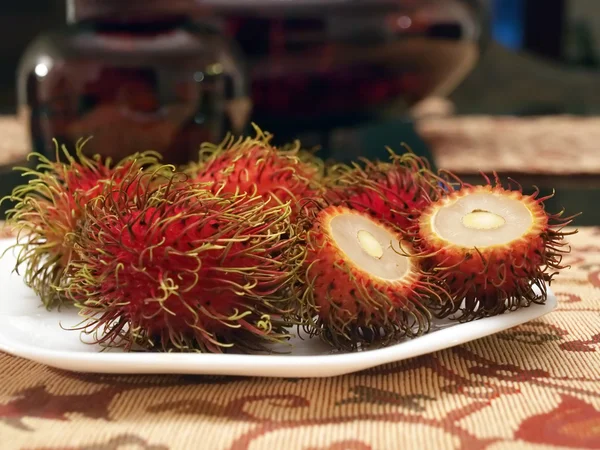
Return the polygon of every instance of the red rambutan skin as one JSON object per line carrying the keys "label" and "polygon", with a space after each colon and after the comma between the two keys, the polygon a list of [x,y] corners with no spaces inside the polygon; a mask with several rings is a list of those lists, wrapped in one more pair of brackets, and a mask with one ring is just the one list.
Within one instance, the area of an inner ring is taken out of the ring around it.
{"label": "red rambutan skin", "polygon": [[41,155],[33,154],[39,161],[36,170],[21,168],[24,177],[32,177],[28,183],[15,188],[11,196],[4,199],[15,202],[15,206],[7,212],[7,220],[18,232],[16,247],[19,251],[16,266],[17,271],[25,265],[24,279],[27,285],[34,289],[48,309],[65,300],[56,290],[62,284],[64,271],[72,257],[72,247],[70,243],[70,236],[78,231],[81,218],[86,204],[100,193],[104,182],[111,180],[117,183],[129,174],[138,170],[147,165],[158,164],[157,156],[151,152],[131,156],[113,166],[110,160],[103,160],[99,157],[89,158],[83,155],[84,140],[77,147],[75,156],[70,155],[66,149],[61,148],[67,162],[61,161],[58,143],[56,158],[52,161]]}
{"label": "red rambutan skin", "polygon": [[279,203],[290,203],[293,207],[293,215],[298,211],[303,200],[314,198],[323,192],[319,180],[321,173],[321,161],[311,155],[310,162],[304,161],[298,144],[287,149],[279,149],[269,144],[272,136],[257,129],[257,138],[236,139],[230,138],[218,146],[205,144],[202,149],[199,163],[193,165],[188,171],[191,175],[193,182],[211,184],[213,193],[223,192],[234,193],[245,193],[262,196],[266,200],[272,198]]}
{"label": "red rambutan skin", "polygon": [[[546,283],[550,283],[558,271],[565,268],[561,265],[562,255],[568,252],[564,239],[563,227],[570,223],[572,218],[561,218],[562,214],[549,215],[545,212],[543,202],[549,198],[540,198],[537,192],[532,195],[524,195],[520,187],[516,190],[504,189],[496,176],[496,183],[481,186],[461,185],[460,189],[450,191],[446,197],[428,206],[418,220],[418,230],[413,241],[415,248],[430,255],[425,261],[428,267],[444,282],[455,299],[453,303],[446,303],[452,308],[442,308],[438,314],[443,317],[462,311],[455,317],[464,320],[494,315],[534,303],[545,303],[547,295]],[[480,248],[458,246],[439,237],[433,230],[432,220],[437,210],[444,205],[451,204],[459,198],[476,193],[486,193],[508,197],[523,203],[531,213],[532,223],[528,231],[520,237],[508,243]]]}
{"label": "red rambutan skin", "polygon": [[442,189],[439,178],[431,171],[428,161],[411,153],[397,155],[390,151],[390,162],[372,162],[364,159],[361,165],[355,163],[352,167],[342,166],[335,167],[331,179],[332,186],[328,194],[328,198],[332,203],[347,206],[356,210],[365,212],[378,219],[383,220],[395,226],[401,230],[406,230],[429,204],[441,196]]}
{"label": "red rambutan skin", "polygon": [[292,249],[292,240],[281,236],[289,230],[289,206],[268,207],[260,197],[234,196],[215,196],[198,186],[190,185],[173,189],[161,189],[136,202],[114,202],[111,195],[88,206],[86,225],[77,246],[79,256],[72,266],[69,295],[82,309],[87,321],[86,330],[94,332],[106,325],[108,332],[97,338],[99,342],[130,348],[136,344],[146,348],[164,350],[193,350],[219,352],[231,346],[245,350],[260,350],[265,344],[285,337],[285,330],[277,323],[290,305],[280,292],[293,274],[284,270],[283,259],[290,257],[286,250]]}
{"label": "red rambutan skin", "polygon": [[[450,297],[429,275],[422,271],[420,263],[417,259],[411,260],[409,272],[399,280],[386,280],[367,274],[355,265],[335,243],[330,226],[332,219],[343,214],[369,215],[338,206],[331,206],[322,210],[307,222],[314,224],[306,234],[306,253],[303,278],[305,284],[301,288],[301,315],[309,326],[308,331],[314,334],[322,332],[322,337],[336,347],[351,348],[376,342],[382,344],[406,335],[412,336],[422,334],[429,329],[430,314],[427,309],[430,303],[442,303],[450,301]],[[389,232],[398,237],[398,241],[394,247],[400,253],[411,251],[410,246],[405,242],[400,246],[402,235],[380,222]]]}

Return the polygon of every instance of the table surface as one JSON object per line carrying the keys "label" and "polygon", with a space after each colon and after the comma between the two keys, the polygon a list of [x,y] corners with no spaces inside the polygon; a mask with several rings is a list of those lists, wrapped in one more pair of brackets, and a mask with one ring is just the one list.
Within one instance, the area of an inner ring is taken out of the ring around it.
{"label": "table surface", "polygon": [[597,150],[600,137],[600,117],[580,117],[563,115],[542,117],[478,116],[451,116],[419,121],[416,125],[418,131],[430,148],[439,167],[461,174],[478,174],[480,171],[527,175],[565,177],[575,175],[599,176],[600,172],[600,154]]}
{"label": "table surface", "polygon": [[[558,310],[545,317],[509,331],[434,354],[348,376],[318,380],[264,379],[187,376],[107,376],[64,372],[0,353],[0,449],[141,449],[366,450],[403,448],[407,442],[414,448],[506,449],[511,448],[600,448],[600,228],[584,228],[570,240],[574,250],[566,260],[573,266],[552,284],[560,302]],[[600,171],[600,155],[596,150],[600,119],[575,120],[567,117],[525,120],[506,118],[467,117],[424,121],[419,129],[432,148],[439,166],[465,174],[495,169],[508,173],[524,171],[540,175],[563,175],[562,180],[588,180],[580,175],[587,174],[597,182]],[[0,144],[0,163],[8,163],[23,157],[19,125],[11,118],[1,118],[0,123],[4,138]],[[571,198],[562,202],[579,210]],[[592,191],[583,191],[588,202]]]}
{"label": "table surface", "polygon": [[584,228],[570,240],[574,251],[564,260],[573,267],[560,275],[552,286],[559,299],[559,308],[549,315],[505,332],[440,352],[346,376],[327,379],[258,379],[194,376],[113,376],[65,372],[0,353],[0,449],[21,449],[111,450],[115,449],[340,450],[397,450],[409,443],[412,448],[510,449],[515,448],[600,448],[600,228]]}

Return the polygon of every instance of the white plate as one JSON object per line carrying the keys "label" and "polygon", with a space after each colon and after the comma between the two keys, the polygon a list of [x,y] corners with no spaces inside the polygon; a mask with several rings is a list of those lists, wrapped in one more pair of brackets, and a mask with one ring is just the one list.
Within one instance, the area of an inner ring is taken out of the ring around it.
{"label": "white plate", "polygon": [[[62,329],[74,326],[79,320],[74,310],[64,310],[60,312],[49,312],[42,308],[38,299],[23,283],[21,278],[12,272],[15,260],[10,251],[0,262],[0,350],[21,357],[61,369],[82,372],[137,374],[213,374],[247,376],[288,377],[294,378],[335,376],[358,371],[380,365],[434,352],[493,334],[532,320],[551,312],[557,305],[556,297],[550,292],[546,305],[538,305],[497,316],[463,324],[440,322],[434,324],[435,331],[430,334],[380,349],[350,353],[336,353],[317,339],[294,339],[291,354],[281,355],[187,354],[99,352],[99,347],[81,342],[79,333]],[[15,241],[0,239],[0,254]]]}

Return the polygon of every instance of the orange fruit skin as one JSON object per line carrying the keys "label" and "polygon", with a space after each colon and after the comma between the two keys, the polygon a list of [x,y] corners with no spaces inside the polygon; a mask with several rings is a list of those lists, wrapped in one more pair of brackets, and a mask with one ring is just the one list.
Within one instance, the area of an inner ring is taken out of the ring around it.
{"label": "orange fruit skin", "polygon": [[365,212],[379,220],[385,221],[402,231],[407,230],[429,204],[441,195],[442,190],[438,183],[438,178],[430,169],[427,161],[410,153],[398,155],[392,153],[389,162],[371,161],[364,161],[364,167],[356,165],[352,168],[347,168],[334,178],[334,185],[328,194],[331,203],[344,205],[357,210]]}
{"label": "orange fruit skin", "polygon": [[[532,196],[524,195],[519,191],[506,190],[500,186],[466,186],[433,203],[426,208],[419,219],[415,245],[419,250],[431,255],[427,260],[427,265],[437,273],[457,300],[464,298],[472,302],[478,301],[481,306],[485,306],[491,314],[503,309],[504,300],[529,292],[531,283],[544,276],[541,272],[549,258],[549,253],[553,250],[549,245],[552,233],[549,233],[549,218],[539,200]],[[524,204],[531,213],[532,224],[525,234],[508,243],[480,248],[460,246],[442,238],[434,232],[432,223],[436,213],[440,208],[453,203],[459,199],[476,193],[484,193],[509,197]]]}
{"label": "orange fruit skin", "polygon": [[[384,329],[387,336],[380,336],[384,340],[407,334],[419,334],[429,327],[426,303],[450,298],[423,273],[417,260],[411,260],[409,272],[399,280],[387,280],[371,275],[355,265],[337,245],[332,236],[331,223],[332,219],[340,215],[349,214],[357,215],[374,220],[369,214],[339,206],[330,206],[318,212],[306,237],[306,258],[304,264],[305,289],[303,293],[304,315],[310,322],[314,316],[318,316],[316,327],[324,330],[325,338],[336,345],[354,345],[353,339],[361,339],[356,335],[357,330],[366,329],[375,330]],[[399,251],[401,240],[404,252],[410,253],[411,249],[399,232],[380,221],[379,225],[385,228],[398,239],[398,244],[393,247]],[[422,324],[423,328],[416,331],[410,326],[416,323]]]}
{"label": "orange fruit skin", "polygon": [[213,193],[248,193],[252,195],[260,195],[265,199],[280,203],[291,203],[293,210],[293,217],[299,210],[303,200],[314,198],[321,193],[317,168],[300,160],[295,152],[279,150],[268,143],[258,141],[248,140],[241,143],[222,150],[218,150],[195,168],[192,173],[192,181],[196,183],[208,183]]}

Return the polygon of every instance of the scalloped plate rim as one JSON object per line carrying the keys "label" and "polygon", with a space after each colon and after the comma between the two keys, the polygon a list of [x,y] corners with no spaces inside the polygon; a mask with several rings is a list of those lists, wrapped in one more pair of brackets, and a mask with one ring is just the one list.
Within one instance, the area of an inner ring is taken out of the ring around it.
{"label": "scalloped plate rim", "polygon": [[[314,378],[344,375],[442,350],[498,333],[546,315],[557,307],[557,298],[548,286],[548,301],[542,305],[534,305],[500,315],[465,323],[457,323],[423,336],[378,349],[366,351],[328,354],[327,353],[278,355],[266,354],[134,353],[112,352],[100,352],[93,346],[86,346],[86,351],[62,350],[58,348],[45,348],[37,346],[14,332],[20,325],[26,337],[48,327],[48,338],[55,337],[61,339],[80,340],[77,333],[61,329],[57,319],[55,331],[47,323],[52,324],[58,314],[48,312],[37,305],[25,307],[21,313],[8,311],[5,298],[28,297],[30,302],[33,294],[26,289],[20,277],[11,273],[14,265],[13,255],[8,254],[0,260],[0,286],[4,287],[0,299],[0,335],[0,350],[7,353],[59,369],[78,372],[124,374],[179,374],[249,376],[295,378]],[[300,341],[296,341],[310,352],[310,346],[323,346],[317,339]],[[0,243],[0,255],[14,240],[2,239]]]}

